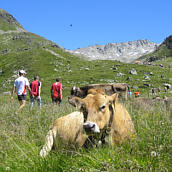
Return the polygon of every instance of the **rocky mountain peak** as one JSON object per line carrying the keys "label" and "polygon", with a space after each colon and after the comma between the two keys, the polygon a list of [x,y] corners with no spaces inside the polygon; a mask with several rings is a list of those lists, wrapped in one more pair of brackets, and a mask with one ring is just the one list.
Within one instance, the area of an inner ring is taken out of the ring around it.
{"label": "rocky mountain peak", "polygon": [[109,43],[105,45],[94,45],[84,48],[80,48],[69,52],[76,54],[81,55],[90,60],[117,60],[122,62],[129,63],[136,61],[138,58],[155,50],[158,46],[158,44],[151,42],[148,40],[136,40],[138,41],[133,41],[117,43]]}

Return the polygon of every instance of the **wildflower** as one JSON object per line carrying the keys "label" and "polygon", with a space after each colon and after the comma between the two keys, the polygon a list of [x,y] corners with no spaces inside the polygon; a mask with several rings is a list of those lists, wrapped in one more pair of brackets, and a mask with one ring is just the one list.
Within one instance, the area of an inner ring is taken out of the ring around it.
{"label": "wildflower", "polygon": [[10,170],[10,167],[6,167],[6,171]]}
{"label": "wildflower", "polygon": [[109,162],[112,160],[109,158],[108,161]]}
{"label": "wildflower", "polygon": [[102,145],[102,141],[100,139],[98,142],[98,145]]}
{"label": "wildflower", "polygon": [[159,150],[163,150],[163,145],[160,145]]}
{"label": "wildflower", "polygon": [[153,157],[157,156],[157,154],[154,150],[153,152],[152,150],[151,155]]}

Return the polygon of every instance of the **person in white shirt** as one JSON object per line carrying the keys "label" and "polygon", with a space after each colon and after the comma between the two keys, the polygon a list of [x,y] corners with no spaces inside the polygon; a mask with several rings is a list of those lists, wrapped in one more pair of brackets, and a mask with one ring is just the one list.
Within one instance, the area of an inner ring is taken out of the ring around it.
{"label": "person in white shirt", "polygon": [[31,95],[34,97],[30,88],[28,79],[25,77],[23,76],[27,73],[23,70],[20,70],[19,73],[19,77],[15,80],[14,85],[12,91],[11,98],[11,102],[13,102],[13,96],[16,91],[20,105],[19,110],[20,110],[25,106],[26,102],[26,96],[27,92],[26,89],[28,89]]}

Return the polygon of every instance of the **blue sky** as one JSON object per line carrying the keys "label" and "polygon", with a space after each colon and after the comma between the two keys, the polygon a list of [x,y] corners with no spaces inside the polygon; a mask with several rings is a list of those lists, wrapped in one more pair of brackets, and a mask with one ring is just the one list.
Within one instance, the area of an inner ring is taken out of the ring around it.
{"label": "blue sky", "polygon": [[156,43],[160,43],[168,36],[172,34],[172,0],[1,0],[0,7],[8,12],[15,17],[22,26],[28,31],[39,35],[58,44],[59,45],[67,49],[73,49],[85,47],[95,44],[105,44],[114,42],[116,43],[141,39],[147,39]]}

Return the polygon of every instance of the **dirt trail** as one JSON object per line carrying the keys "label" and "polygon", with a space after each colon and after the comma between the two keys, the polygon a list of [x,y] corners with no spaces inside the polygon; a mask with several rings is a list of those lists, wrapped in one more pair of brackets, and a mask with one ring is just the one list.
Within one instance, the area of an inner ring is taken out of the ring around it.
{"label": "dirt trail", "polygon": [[65,59],[63,58],[65,57],[61,56],[53,51],[46,48],[43,49],[48,52],[49,52],[54,55],[60,58]]}

